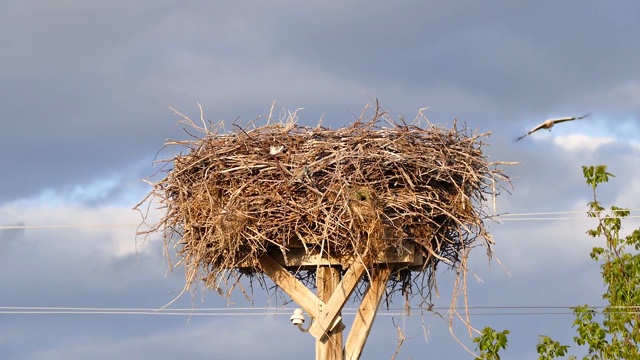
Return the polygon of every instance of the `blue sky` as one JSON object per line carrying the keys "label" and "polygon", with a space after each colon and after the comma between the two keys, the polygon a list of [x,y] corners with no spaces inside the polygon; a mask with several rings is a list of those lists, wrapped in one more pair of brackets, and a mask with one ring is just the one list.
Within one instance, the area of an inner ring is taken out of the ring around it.
{"label": "blue sky", "polygon": [[[55,2],[4,0],[0,5],[0,157],[3,164],[0,197],[0,353],[1,359],[172,359],[180,356],[195,359],[295,359],[313,356],[313,340],[289,324],[289,309],[279,312],[282,302],[257,291],[253,303],[236,296],[231,304],[210,291],[180,298],[174,308],[238,308],[239,316],[196,316],[113,314],[6,314],[6,307],[55,307],[121,309],[158,309],[176,297],[184,283],[182,271],[168,272],[161,239],[155,236],[142,244],[134,238],[139,214],[131,209],[150,189],[143,181],[158,171],[152,162],[166,140],[185,137],[170,106],[197,120],[200,103],[210,121],[250,120],[268,112],[274,99],[279,109],[299,109],[299,123],[337,127],[350,123],[366,104],[376,98],[391,115],[412,119],[422,107],[432,123],[450,126],[455,117],[477,131],[492,133],[485,151],[490,161],[514,161],[522,164],[505,168],[513,183],[512,194],[502,194],[497,202],[499,214],[583,211],[591,193],[582,179],[581,165],[607,164],[616,177],[602,189],[603,204],[640,209],[640,46],[639,3],[631,0],[612,3],[568,1],[508,2],[331,1],[315,4],[287,1],[239,3],[197,0],[183,3],[161,0],[90,2],[72,0]],[[508,359],[531,359],[538,334],[547,334],[568,343],[573,335],[570,315],[524,315],[544,306],[602,305],[598,266],[587,257],[595,241],[583,234],[595,224],[587,219],[531,220],[552,215],[533,215],[490,225],[499,262],[487,262],[482,250],[473,255],[471,271],[481,280],[469,283],[469,305],[479,307],[528,307],[501,311],[520,314],[486,315],[499,310],[479,309],[471,324],[511,330]],[[362,358],[390,359],[396,349],[396,323],[407,337],[397,359],[471,358],[451,336],[447,324],[432,314],[403,316],[392,310],[379,315]],[[550,117],[578,116],[591,111],[588,119],[562,124],[514,143],[513,139]],[[442,296],[435,307],[448,307],[452,275],[444,270],[439,273]],[[456,334],[466,346],[473,346],[462,324],[455,323]],[[635,218],[625,223],[628,231],[639,225]],[[583,217],[575,213],[554,215],[563,218]]]}

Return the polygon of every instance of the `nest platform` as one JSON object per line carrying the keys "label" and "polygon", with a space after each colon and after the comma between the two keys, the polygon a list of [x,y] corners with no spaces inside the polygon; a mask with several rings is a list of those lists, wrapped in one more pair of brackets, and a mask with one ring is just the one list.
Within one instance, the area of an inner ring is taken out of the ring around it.
{"label": "nest platform", "polygon": [[507,180],[495,163],[488,162],[482,150],[487,134],[472,133],[465,127],[460,130],[455,122],[451,128],[436,127],[423,118],[424,125],[393,121],[377,107],[373,115],[362,117],[348,126],[333,130],[320,126],[300,126],[291,114],[277,122],[267,119],[264,125],[233,126],[231,131],[225,130],[222,123],[198,126],[184,116],[191,139],[186,141],[170,141],[165,145],[181,147],[181,153],[164,161],[166,177],[154,184],[149,196],[160,204],[165,216],[146,233],[162,231],[167,247],[174,247],[178,262],[187,269],[187,287],[200,280],[213,289],[218,289],[231,278],[265,273],[259,259],[266,254],[299,279],[312,275],[320,264],[346,268],[357,261],[369,269],[384,263],[394,265],[395,281],[407,286],[406,274],[418,272],[431,277],[439,263],[454,267],[460,263],[470,247],[484,243],[490,252],[491,239],[483,222],[488,218],[483,202],[495,196],[501,183]]}

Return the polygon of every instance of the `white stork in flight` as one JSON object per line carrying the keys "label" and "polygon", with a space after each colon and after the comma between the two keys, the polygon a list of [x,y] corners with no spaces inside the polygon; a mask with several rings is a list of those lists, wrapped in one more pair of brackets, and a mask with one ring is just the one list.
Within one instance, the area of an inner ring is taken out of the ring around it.
{"label": "white stork in flight", "polygon": [[514,140],[518,141],[531,134],[539,130],[543,129],[547,129],[551,132],[551,129],[555,124],[563,122],[576,120],[583,119],[591,115],[588,113],[584,115],[579,117],[569,117],[561,118],[549,119],[532,129],[527,133]]}

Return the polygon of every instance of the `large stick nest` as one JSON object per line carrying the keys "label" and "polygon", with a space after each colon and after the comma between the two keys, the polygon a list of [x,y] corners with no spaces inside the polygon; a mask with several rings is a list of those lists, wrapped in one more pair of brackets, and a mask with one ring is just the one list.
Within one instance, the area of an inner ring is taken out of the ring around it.
{"label": "large stick nest", "polygon": [[[494,198],[501,182],[508,181],[496,164],[487,162],[481,149],[488,134],[472,134],[466,129],[436,127],[423,118],[426,126],[391,121],[378,107],[370,119],[363,116],[351,125],[335,130],[297,125],[294,112],[274,123],[270,118],[263,125],[235,126],[232,131],[225,131],[222,124],[197,126],[186,117],[192,139],[187,141],[169,141],[166,145],[179,145],[186,151],[166,161],[166,177],[157,182],[147,198],[156,198],[165,214],[147,233],[162,231],[166,245],[173,245],[180,262],[186,267],[188,289],[201,278],[209,288],[220,290],[220,286],[242,274],[261,273],[257,259],[266,252],[276,250],[286,255],[290,250],[304,248],[306,253],[320,253],[324,257],[339,257],[349,253],[372,268],[381,254],[411,245],[422,260],[418,267],[406,268],[401,282],[396,275],[394,284],[401,283],[407,291],[407,271],[416,270],[430,279],[438,264],[442,262],[454,267],[464,261],[467,251],[480,238],[490,252],[491,241],[484,224],[488,216],[482,202]],[[297,277],[309,279],[314,269],[290,269]]]}

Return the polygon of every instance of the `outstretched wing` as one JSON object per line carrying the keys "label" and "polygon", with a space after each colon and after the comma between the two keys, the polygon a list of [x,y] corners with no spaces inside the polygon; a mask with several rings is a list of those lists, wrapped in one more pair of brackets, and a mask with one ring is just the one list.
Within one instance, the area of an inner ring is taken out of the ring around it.
{"label": "outstretched wing", "polygon": [[578,117],[570,117],[550,119],[542,123],[531,130],[526,134],[515,139],[514,141],[518,141],[531,134],[539,130],[544,128],[549,129],[554,125],[558,123],[569,121],[577,120],[586,118],[586,117],[590,116],[590,113],[586,113],[585,115]]}
{"label": "outstretched wing", "polygon": [[514,142],[516,142],[524,138],[528,135],[530,134],[527,134],[529,133],[525,134],[515,139]]}
{"label": "outstretched wing", "polygon": [[535,132],[541,129],[548,127],[548,122],[544,122],[532,129],[527,133],[515,139],[514,141],[518,141]]}
{"label": "outstretched wing", "polygon": [[563,122],[576,120],[583,119],[591,115],[588,113],[584,115],[579,117],[570,117],[564,118],[550,119],[554,124]]}
{"label": "outstretched wing", "polygon": [[560,118],[550,119],[548,120],[554,124],[560,123],[568,121],[572,121],[577,119],[577,117],[568,117],[564,118]]}

